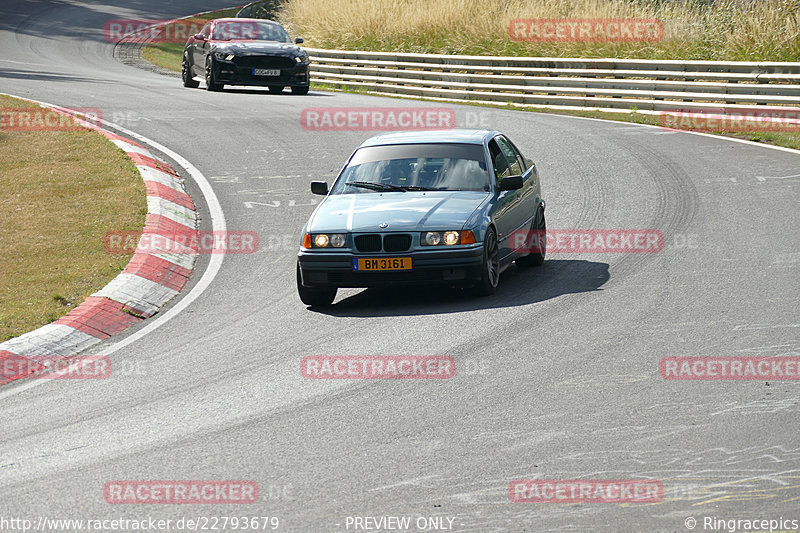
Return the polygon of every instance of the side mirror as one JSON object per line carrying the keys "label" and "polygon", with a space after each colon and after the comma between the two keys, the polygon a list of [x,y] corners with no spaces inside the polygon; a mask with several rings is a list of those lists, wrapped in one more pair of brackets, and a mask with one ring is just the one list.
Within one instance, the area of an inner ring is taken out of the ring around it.
{"label": "side mirror", "polygon": [[298,37],[294,39],[294,42],[297,44],[302,44],[304,41],[304,39],[300,37]]}
{"label": "side mirror", "polygon": [[321,181],[311,181],[311,193],[318,195],[327,195],[329,191],[327,182]]}
{"label": "side mirror", "polygon": [[202,33],[198,33],[193,36],[193,37],[195,40],[204,41],[206,40],[204,35]]}
{"label": "side mirror", "polygon": [[517,190],[523,188],[523,179],[521,175],[514,176],[508,176],[504,178],[500,181],[499,188],[500,192],[501,191]]}

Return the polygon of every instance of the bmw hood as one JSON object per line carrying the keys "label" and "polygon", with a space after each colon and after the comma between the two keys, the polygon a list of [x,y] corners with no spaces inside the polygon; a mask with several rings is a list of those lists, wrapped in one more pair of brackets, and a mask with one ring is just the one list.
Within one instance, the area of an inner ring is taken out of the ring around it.
{"label": "bmw hood", "polygon": [[461,229],[474,211],[487,199],[489,193],[481,191],[440,191],[424,192],[411,191],[401,192],[346,194],[329,195],[322,202],[307,225],[306,232],[380,232]]}

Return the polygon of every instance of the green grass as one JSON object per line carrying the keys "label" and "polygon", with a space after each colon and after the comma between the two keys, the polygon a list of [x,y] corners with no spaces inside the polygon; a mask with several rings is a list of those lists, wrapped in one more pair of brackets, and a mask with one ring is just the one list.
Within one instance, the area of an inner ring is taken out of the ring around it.
{"label": "green grass", "polygon": [[[20,335],[59,318],[109,282],[127,265],[131,256],[112,256],[105,252],[103,238],[107,231],[139,230],[143,228],[147,208],[144,183],[132,162],[122,151],[98,133],[87,130],[71,131],[8,131],[0,131],[0,274],[0,341]],[[39,108],[34,104],[0,95],[0,108]]]}
{"label": "green grass", "polygon": [[180,72],[181,68],[182,55],[184,48],[184,44],[172,43],[159,43],[145,46],[142,51],[143,58],[156,65],[173,71]]}

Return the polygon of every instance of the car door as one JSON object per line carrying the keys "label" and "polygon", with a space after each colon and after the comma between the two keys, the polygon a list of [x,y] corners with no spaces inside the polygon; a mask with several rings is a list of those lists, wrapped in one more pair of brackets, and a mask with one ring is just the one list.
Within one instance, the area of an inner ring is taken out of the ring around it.
{"label": "car door", "polygon": [[[509,237],[513,232],[521,226],[524,214],[520,208],[520,190],[498,191],[497,203],[494,218],[498,234],[498,245],[501,261],[512,253],[512,247]],[[513,175],[513,170],[519,166],[516,161],[510,162],[497,141],[498,136],[488,142],[495,182],[498,188],[502,182],[503,178]]]}
{"label": "car door", "polygon": [[528,162],[514,144],[506,137],[501,135],[497,137],[498,144],[503,152],[509,160],[514,159],[517,163],[511,165],[512,172],[519,172],[523,177],[523,188],[518,191],[520,195],[518,208],[520,211],[520,216],[519,223],[524,230],[529,229],[539,203],[538,176],[533,165],[529,165]]}
{"label": "car door", "polygon": [[206,48],[210,45],[208,41],[211,36],[212,23],[209,22],[205,24],[200,33],[202,34],[205,40],[194,40],[193,47],[193,55],[192,60],[195,71],[195,75],[205,76],[205,60]]}

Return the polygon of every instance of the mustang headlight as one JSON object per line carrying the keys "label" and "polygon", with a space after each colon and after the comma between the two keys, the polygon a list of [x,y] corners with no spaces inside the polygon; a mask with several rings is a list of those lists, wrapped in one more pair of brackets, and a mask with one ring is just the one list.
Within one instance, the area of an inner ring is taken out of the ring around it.
{"label": "mustang headlight", "polygon": [[306,248],[330,248],[328,247],[340,248],[344,247],[346,243],[346,236],[343,234],[307,234],[304,236],[303,247]]}
{"label": "mustang headlight", "polygon": [[214,53],[214,57],[219,60],[224,61],[230,61],[236,56],[227,51],[215,51]]}
{"label": "mustang headlight", "polygon": [[472,231],[467,230],[463,231],[446,231],[440,232],[436,231],[422,232],[420,241],[422,246],[437,246],[441,245],[448,246],[462,244],[474,244],[476,241]]}

